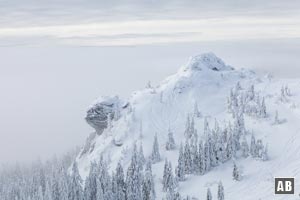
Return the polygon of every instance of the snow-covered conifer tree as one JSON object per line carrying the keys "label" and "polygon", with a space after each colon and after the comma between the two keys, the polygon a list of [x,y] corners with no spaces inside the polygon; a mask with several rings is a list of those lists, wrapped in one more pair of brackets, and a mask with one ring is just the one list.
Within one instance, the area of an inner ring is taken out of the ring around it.
{"label": "snow-covered conifer tree", "polygon": [[127,171],[126,186],[126,191],[127,199],[138,200],[140,200],[142,197],[142,187],[141,189],[142,183],[142,175],[140,171],[139,165],[138,154],[136,146],[136,144],[134,144],[133,153],[132,152],[131,162],[129,166]]}
{"label": "snow-covered conifer tree", "polygon": [[69,199],[74,200],[83,200],[83,192],[81,184],[82,184],[82,180],[79,173],[78,169],[77,164],[75,161],[72,168],[71,180],[70,184],[70,188]]}
{"label": "snow-covered conifer tree", "polygon": [[168,133],[168,139],[166,143],[166,150],[173,150],[177,147],[176,146],[174,138],[173,133],[169,128]]}
{"label": "snow-covered conifer tree", "polygon": [[171,163],[166,160],[165,163],[165,165],[163,175],[163,190],[170,193],[174,196],[175,194],[175,190],[174,192],[175,186],[175,185],[173,173],[172,167]]}
{"label": "snow-covered conifer tree", "polygon": [[104,193],[100,179],[95,180],[97,181],[97,185],[96,183],[97,187],[96,196],[96,200],[105,200]]}
{"label": "snow-covered conifer tree", "polygon": [[256,141],[253,133],[251,137],[250,152],[252,157],[257,157],[258,156],[257,153]]}
{"label": "snow-covered conifer tree", "polygon": [[46,185],[44,195],[44,200],[53,200],[52,197],[52,193],[51,188],[48,180],[46,183]]}
{"label": "snow-covered conifer tree", "polygon": [[216,142],[212,137],[212,135],[208,135],[209,151],[210,157],[209,155],[210,160],[210,164],[212,168],[213,167],[217,165],[216,154],[216,149],[215,144],[216,146]]}
{"label": "snow-covered conifer tree", "polygon": [[199,172],[200,174],[204,174],[205,172],[205,165],[204,161],[205,163],[204,155],[204,151],[202,141],[199,143],[199,151],[198,149],[199,153],[199,158],[198,162],[197,166],[198,164],[197,168],[199,168]]}
{"label": "snow-covered conifer tree", "polygon": [[189,134],[190,130],[190,117],[188,114],[187,117],[186,121],[184,134],[186,138],[189,138],[190,132]]}
{"label": "snow-covered conifer tree", "polygon": [[153,163],[156,163],[160,161],[161,159],[159,150],[159,146],[158,142],[157,133],[154,138],[154,141],[152,150],[151,159]]}
{"label": "snow-covered conifer tree", "polygon": [[115,176],[116,178],[115,177],[116,185],[116,200],[125,200],[126,198],[126,188],[124,175],[124,171],[122,166],[120,162],[117,165]]}
{"label": "snow-covered conifer tree", "polygon": [[177,168],[176,169],[176,177],[178,180],[179,181],[184,181],[185,179],[185,173],[186,175],[185,170],[186,172],[185,167],[185,163],[184,152],[182,143],[181,143],[179,151],[178,164]]}
{"label": "snow-covered conifer tree", "polygon": [[90,166],[90,171],[88,176],[85,181],[84,195],[84,199],[87,200],[96,200],[97,188],[97,182],[98,174],[97,167],[98,167],[96,163],[94,162],[92,162]]}
{"label": "snow-covered conifer tree", "polygon": [[242,139],[241,146],[242,156],[245,158],[249,156],[249,145],[248,144],[245,136],[243,136]]}
{"label": "snow-covered conifer tree", "polygon": [[168,165],[169,163],[167,159],[165,159],[164,169],[163,174],[163,181],[162,179],[163,189],[165,191],[167,191],[167,181],[169,174],[169,165]]}
{"label": "snow-covered conifer tree", "polygon": [[204,144],[204,171],[206,172],[210,170],[211,168],[211,159],[210,155],[211,157],[210,148],[210,142],[209,144],[208,140],[207,138]]}
{"label": "snow-covered conifer tree", "polygon": [[233,171],[233,175],[232,173],[233,177],[233,180],[238,181],[240,181],[241,176],[238,168],[236,164],[234,162]]}
{"label": "snow-covered conifer tree", "polygon": [[262,153],[262,156],[261,157],[263,161],[267,161],[269,159],[268,154],[268,145],[266,144],[264,149]]}
{"label": "snow-covered conifer tree", "polygon": [[218,196],[217,194],[218,200],[224,200],[225,199],[224,196],[224,188],[222,182],[220,181],[218,185]]}
{"label": "snow-covered conifer tree", "polygon": [[262,155],[264,151],[264,147],[263,143],[261,139],[258,139],[256,142],[256,153],[255,154],[260,158],[262,158]]}
{"label": "snow-covered conifer tree", "polygon": [[261,117],[265,118],[267,115],[266,107],[265,103],[265,99],[264,97],[261,104],[260,113],[260,117]]}
{"label": "snow-covered conifer tree", "polygon": [[39,186],[38,191],[37,199],[40,200],[44,200],[43,191],[42,186]]}
{"label": "snow-covered conifer tree", "polygon": [[210,130],[209,131],[209,126],[206,116],[204,119],[204,136],[207,136],[209,134]]}
{"label": "snow-covered conifer tree", "polygon": [[184,149],[184,156],[185,170],[185,174],[190,174],[192,171],[192,158],[190,148],[189,142],[187,141],[186,141]]}
{"label": "snow-covered conifer tree", "polygon": [[143,147],[142,143],[141,142],[138,155],[139,159],[139,166],[142,171],[144,165],[146,162],[146,160],[144,156]]}
{"label": "snow-covered conifer tree", "polygon": [[69,190],[69,184],[70,186],[69,180],[70,182],[69,175],[67,173],[67,169],[63,168],[65,167],[63,165],[60,170],[59,184],[59,190],[60,196],[60,200],[68,200]]}
{"label": "snow-covered conifer tree", "polygon": [[206,200],[212,200],[212,195],[209,187],[207,190]]}
{"label": "snow-covered conifer tree", "polygon": [[143,200],[154,200],[156,196],[154,184],[154,180],[153,178],[152,171],[151,162],[148,160],[146,164],[145,175],[143,181],[142,190]]}
{"label": "snow-covered conifer tree", "polygon": [[193,143],[195,144],[192,144],[191,150],[192,162],[192,173],[196,174],[200,174],[199,160],[200,160],[199,156],[198,147],[197,143]]}
{"label": "snow-covered conifer tree", "polygon": [[254,85],[251,85],[251,86],[248,92],[248,97],[250,101],[254,100],[255,96],[255,92]]}

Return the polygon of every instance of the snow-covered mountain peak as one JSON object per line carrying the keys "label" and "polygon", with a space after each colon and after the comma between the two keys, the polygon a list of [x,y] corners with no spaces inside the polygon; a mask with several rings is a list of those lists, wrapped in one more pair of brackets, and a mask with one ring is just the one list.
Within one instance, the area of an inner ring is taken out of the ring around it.
{"label": "snow-covered mountain peak", "polygon": [[[187,140],[187,124],[192,124],[198,139],[204,141],[207,137],[206,127],[220,126],[222,130],[231,130],[231,124],[237,124],[229,108],[232,102],[236,103],[248,101],[248,93],[253,95],[251,102],[246,105],[249,112],[257,105],[264,105],[263,101],[270,101],[264,88],[271,82],[264,78],[260,79],[254,72],[246,69],[234,69],[212,53],[204,53],[190,58],[188,64],[181,67],[177,73],[168,77],[157,86],[152,86],[150,81],[144,89],[135,92],[125,101],[116,97],[102,97],[96,100],[87,112],[86,121],[95,129],[95,133],[91,134],[77,159],[80,174],[84,180],[89,174],[91,163],[99,160],[101,155],[107,163],[110,171],[115,170],[119,162],[127,170],[136,145],[140,146],[146,159],[152,159],[154,141],[157,140],[157,145],[159,149],[161,160],[152,166],[158,193],[157,199],[161,199],[165,195],[162,191],[161,184],[161,177],[163,177],[163,160],[168,159],[173,165],[178,167],[178,158],[181,144],[185,144]],[[215,169],[206,171],[205,178],[200,177],[190,177],[178,187],[183,194],[191,193],[198,197],[202,196],[207,186],[221,178],[230,192],[235,191],[235,183],[231,179],[231,159],[226,163],[221,163]],[[257,125],[260,120],[267,126],[268,120],[246,115],[245,120],[247,127],[247,142],[251,140],[250,129],[259,140],[266,137]],[[199,182],[203,187],[200,195],[196,190],[184,188],[194,181],[198,186]],[[168,148],[169,133],[173,134],[175,145],[171,152]],[[239,159],[238,164],[245,162],[250,165],[264,165],[256,163],[255,159]],[[223,169],[227,172],[220,176],[219,169]],[[229,97],[236,98],[235,101],[229,101]],[[234,91],[241,91],[236,96]],[[272,146],[272,141],[268,139],[270,146]],[[273,110],[267,114],[272,115]],[[243,110],[239,108],[234,111]]]}
{"label": "snow-covered mountain peak", "polygon": [[194,56],[193,56],[190,58],[188,63],[184,68],[186,72],[186,70],[199,71],[208,69],[210,70],[219,71],[232,70],[234,69],[230,66],[225,64],[223,60],[218,57],[213,53],[206,53]]}

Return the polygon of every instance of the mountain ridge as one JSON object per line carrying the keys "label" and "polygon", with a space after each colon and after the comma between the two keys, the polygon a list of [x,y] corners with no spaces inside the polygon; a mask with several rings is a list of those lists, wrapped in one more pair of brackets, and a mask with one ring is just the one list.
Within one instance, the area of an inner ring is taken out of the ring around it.
{"label": "mountain ridge", "polygon": [[[231,91],[237,87],[241,87],[244,95],[251,91],[252,84],[257,90],[256,94],[261,96],[259,103],[264,98],[267,102],[267,116],[262,118],[249,115],[245,116],[245,123],[248,129],[253,131],[255,136],[270,144],[270,161],[264,162],[258,161],[248,158],[235,161],[244,169],[244,180],[240,181],[240,187],[231,179],[232,161],[222,164],[203,176],[189,176],[187,181],[180,183],[179,190],[185,194],[192,194],[196,197],[203,197],[207,187],[213,187],[221,178],[229,195],[233,199],[238,199],[234,192],[234,188],[239,193],[246,184],[249,189],[243,192],[250,195],[247,199],[254,199],[251,195],[258,186],[265,188],[265,190],[259,190],[257,197],[265,196],[270,200],[273,191],[270,177],[268,176],[266,167],[275,162],[275,166],[281,165],[274,157],[281,155],[274,148],[278,143],[278,137],[270,138],[270,133],[274,131],[274,126],[271,122],[275,111],[274,107],[281,109],[289,102],[281,102],[277,93],[285,82],[275,80],[269,77],[260,77],[250,70],[242,69],[235,69],[227,65],[213,54],[209,53],[192,57],[187,64],[181,67],[176,74],[169,76],[156,87],[148,84],[145,89],[134,92],[128,100],[122,100],[117,97],[103,98],[109,103],[103,103],[103,99],[93,104],[89,109],[87,116],[88,117],[90,109],[99,109],[100,113],[105,110],[104,105],[109,107],[109,112],[106,112],[106,122],[101,131],[92,134],[85,147],[77,158],[80,173],[84,179],[88,174],[90,163],[99,159],[100,155],[104,155],[109,164],[109,168],[113,171],[119,161],[126,169],[130,162],[130,157],[134,144],[142,144],[146,158],[150,156],[154,137],[157,135],[162,160],[167,159],[176,167],[180,143],[184,143],[187,116],[193,115],[195,119],[195,128],[198,132],[199,138],[203,137],[204,123],[206,119],[211,126],[216,119],[223,126],[234,120],[227,108],[228,99]],[[153,173],[155,174],[156,190],[161,191],[161,183],[163,161],[153,165]],[[169,129],[173,132],[176,143],[176,149],[170,152],[165,149]],[[201,196],[194,187],[189,187],[189,184],[202,185]],[[200,114],[195,117],[195,104]],[[262,184],[253,183],[259,180],[263,180]],[[249,132],[246,140],[250,141]],[[273,167],[275,175],[278,170]],[[281,149],[287,148],[282,144]],[[286,127],[284,123],[279,127]],[[258,168],[265,169],[259,172]],[[162,192],[158,197],[162,198]],[[261,131],[264,126],[265,132]],[[295,85],[294,81],[289,83]]]}

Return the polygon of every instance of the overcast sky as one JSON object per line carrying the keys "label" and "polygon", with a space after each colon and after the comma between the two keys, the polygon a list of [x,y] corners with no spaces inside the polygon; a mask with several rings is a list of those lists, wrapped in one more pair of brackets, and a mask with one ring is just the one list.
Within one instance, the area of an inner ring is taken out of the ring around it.
{"label": "overcast sky", "polygon": [[0,0],[0,118],[0,163],[19,161],[30,161],[38,157],[46,158],[54,154],[60,154],[77,145],[83,144],[84,140],[92,130],[83,120],[87,106],[98,96],[119,94],[122,98],[127,98],[133,90],[142,89],[149,79],[156,84],[166,76],[176,72],[179,67],[186,62],[189,56],[210,51],[214,52],[230,65],[254,69],[260,73],[270,72],[277,76],[298,78],[300,74],[300,1],[296,0],[283,1],[279,0],[265,1],[259,0],[195,1],[191,0],[183,1],[149,1],[133,0],[129,1],[79,0],[27,0]]}

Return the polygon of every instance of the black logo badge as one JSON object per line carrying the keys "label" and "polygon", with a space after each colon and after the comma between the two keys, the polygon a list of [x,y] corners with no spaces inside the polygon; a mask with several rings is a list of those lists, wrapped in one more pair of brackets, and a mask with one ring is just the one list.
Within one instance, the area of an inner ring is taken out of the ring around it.
{"label": "black logo badge", "polygon": [[275,194],[294,194],[294,178],[275,178]]}

